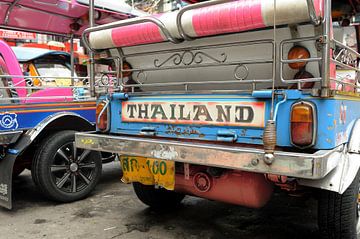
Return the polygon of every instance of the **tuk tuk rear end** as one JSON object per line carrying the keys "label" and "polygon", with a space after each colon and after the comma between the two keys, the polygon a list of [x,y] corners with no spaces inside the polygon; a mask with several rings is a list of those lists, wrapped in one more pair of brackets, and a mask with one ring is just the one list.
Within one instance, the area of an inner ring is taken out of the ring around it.
{"label": "tuk tuk rear end", "polygon": [[319,228],[323,238],[356,238],[359,232],[360,140],[359,81],[359,27],[355,21],[360,5],[354,1],[319,0],[229,1],[218,0],[200,3],[187,6],[178,11],[150,17],[143,17],[85,29],[83,39],[89,50],[96,52],[107,52],[120,61],[118,65],[120,76],[118,90],[99,97],[97,105],[97,133],[77,133],[75,140],[77,147],[120,154],[124,182],[133,184],[136,194],[140,200],[151,207],[160,208],[178,205],[186,194],[256,208],[262,207],[270,200],[274,187],[291,192],[307,192],[318,195],[319,205]]}

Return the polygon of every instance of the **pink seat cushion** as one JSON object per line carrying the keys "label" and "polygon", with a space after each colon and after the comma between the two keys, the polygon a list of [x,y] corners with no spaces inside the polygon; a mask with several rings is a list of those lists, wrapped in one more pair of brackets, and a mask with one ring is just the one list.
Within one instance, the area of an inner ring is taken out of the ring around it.
{"label": "pink seat cushion", "polygon": [[151,23],[143,23],[141,24],[133,25],[116,28],[112,29],[112,40],[116,46],[128,46],[153,43],[161,42],[165,40],[161,34],[159,28],[155,25]]}
{"label": "pink seat cushion", "polygon": [[192,24],[195,32],[197,36],[204,36],[224,34],[225,33],[238,32],[265,27],[266,27],[262,17],[261,4],[261,0],[245,0],[239,1],[231,2],[219,5],[198,9],[192,11]]}

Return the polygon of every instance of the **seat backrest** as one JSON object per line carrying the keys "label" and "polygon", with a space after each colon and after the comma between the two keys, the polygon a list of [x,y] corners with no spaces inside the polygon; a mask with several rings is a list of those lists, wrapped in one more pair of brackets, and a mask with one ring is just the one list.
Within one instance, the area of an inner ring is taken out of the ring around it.
{"label": "seat backrest", "polygon": [[[179,11],[151,16],[161,21],[166,29],[173,38],[181,39],[180,28],[189,37],[193,38],[218,35],[230,33],[235,33],[268,27],[273,25],[274,1],[270,0],[237,0],[215,5],[191,9],[179,14]],[[115,24],[108,24],[109,29],[97,31],[90,33],[89,39],[91,47],[95,49],[106,49],[119,47],[123,47],[162,42],[167,40],[161,29],[156,24],[149,22],[119,27],[110,27]],[[276,0],[276,23],[277,25],[307,22],[310,20],[308,0]],[[322,0],[313,0],[316,15],[320,15],[322,10]],[[130,19],[122,22],[127,23],[135,20]]]}

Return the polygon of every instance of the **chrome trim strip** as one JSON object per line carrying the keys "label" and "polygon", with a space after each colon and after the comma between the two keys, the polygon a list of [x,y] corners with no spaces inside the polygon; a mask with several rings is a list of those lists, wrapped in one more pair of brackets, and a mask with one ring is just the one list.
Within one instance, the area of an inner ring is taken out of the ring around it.
{"label": "chrome trim strip", "polygon": [[269,173],[290,176],[299,178],[318,179],[325,177],[329,172],[337,166],[342,152],[343,145],[331,150],[320,150],[313,154],[285,152],[279,151],[274,151],[275,159],[273,165],[268,165],[263,161],[264,153],[262,149],[218,145],[206,143],[183,142],[171,140],[143,138],[131,136],[119,136],[103,135],[89,132],[91,133],[77,133],[75,137],[76,146],[81,148],[109,152],[125,155],[141,156],[186,163],[211,166],[260,173]]}

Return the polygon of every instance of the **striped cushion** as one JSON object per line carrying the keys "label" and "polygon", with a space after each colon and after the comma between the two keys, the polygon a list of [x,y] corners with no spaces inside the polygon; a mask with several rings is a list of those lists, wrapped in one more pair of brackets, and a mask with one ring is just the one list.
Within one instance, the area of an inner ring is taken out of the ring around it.
{"label": "striped cushion", "polygon": [[[181,24],[186,34],[192,37],[200,37],[240,32],[268,27],[273,25],[274,2],[271,0],[238,0],[220,4],[201,8],[187,11],[183,14]],[[90,43],[93,48],[98,49],[104,49],[162,42],[167,40],[158,27],[152,23],[143,23],[139,24],[113,28],[96,32],[90,34]],[[291,24],[305,22],[310,20],[308,11],[307,0],[276,0],[276,14],[277,24]],[[181,38],[176,23],[177,12],[172,12],[154,16],[160,20],[174,38]],[[314,0],[314,6],[318,16],[322,11],[323,0]]]}

